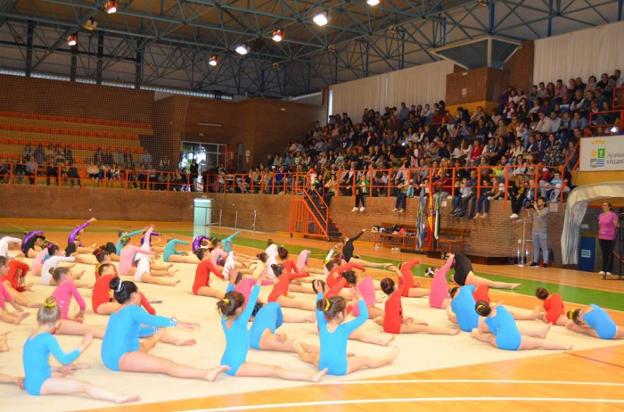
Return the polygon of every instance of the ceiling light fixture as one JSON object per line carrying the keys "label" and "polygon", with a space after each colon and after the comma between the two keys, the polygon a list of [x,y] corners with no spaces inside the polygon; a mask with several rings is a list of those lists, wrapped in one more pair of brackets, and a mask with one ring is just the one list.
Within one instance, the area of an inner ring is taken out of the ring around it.
{"label": "ceiling light fixture", "polygon": [[72,47],[77,45],[77,34],[73,34],[68,36],[67,41],[68,46],[72,46]]}
{"label": "ceiling light fixture", "polygon": [[217,66],[218,64],[218,60],[217,56],[211,56],[208,61],[208,64],[213,67]]}
{"label": "ceiling light fixture", "polygon": [[276,29],[278,30],[273,31],[272,36],[272,40],[276,42],[280,42],[283,40],[284,36],[284,30],[280,29]]}
{"label": "ceiling light fixture", "polygon": [[328,17],[326,12],[321,12],[314,16],[313,19],[314,23],[318,25],[319,26],[323,26],[327,25],[328,21]]}
{"label": "ceiling light fixture", "polygon": [[367,0],[367,3],[368,5],[373,7],[378,5],[380,2],[380,0]]}
{"label": "ceiling light fixture", "polygon": [[244,55],[248,54],[249,50],[248,46],[247,46],[243,44],[239,44],[235,49],[236,52],[240,55]]}
{"label": "ceiling light fixture", "polygon": [[105,10],[107,14],[113,14],[117,12],[118,8],[118,1],[116,0],[108,0],[105,4]]}

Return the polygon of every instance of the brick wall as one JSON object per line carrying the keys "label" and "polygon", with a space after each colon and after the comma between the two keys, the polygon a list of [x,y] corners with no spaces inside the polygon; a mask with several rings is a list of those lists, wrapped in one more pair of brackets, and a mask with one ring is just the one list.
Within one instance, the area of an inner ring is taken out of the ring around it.
{"label": "brick wall", "polygon": [[36,113],[52,115],[73,116],[137,122],[152,123],[152,106],[154,98],[154,92],[69,82],[4,75],[0,75],[0,110]]}
{"label": "brick wall", "polygon": [[[511,206],[509,202],[506,206],[503,201],[491,202],[491,212],[487,219],[475,219],[457,218],[450,216],[451,203],[449,199],[442,215],[441,227],[463,228],[471,230],[464,247],[464,252],[471,254],[486,256],[516,256],[517,250],[517,240],[522,238],[522,223],[515,223],[508,218],[511,213]],[[369,229],[373,226],[384,222],[411,225],[415,224],[417,203],[415,199],[408,199],[406,212],[402,214],[391,212],[395,203],[395,198],[367,198],[367,207],[365,213],[351,212],[354,204],[352,197],[337,197],[332,200],[331,214],[342,233],[348,236],[356,233],[363,228]],[[560,249],[559,240],[563,225],[563,206],[557,213],[551,213],[549,223],[549,245],[554,251],[556,264],[560,263]],[[531,224],[527,221],[526,228],[526,238],[530,239]],[[369,232],[364,236],[364,240],[372,240],[373,236]]]}
{"label": "brick wall", "polygon": [[[192,199],[202,194],[150,192],[114,189],[63,189],[38,187],[36,192],[32,186],[3,186],[0,192],[0,217],[63,218],[86,218],[93,216],[103,219],[118,220],[193,221]],[[218,194],[211,193],[208,197],[213,199],[213,222],[220,222],[224,226],[252,229],[255,216],[255,229],[261,231],[288,231],[290,206],[290,195],[264,195]],[[464,251],[471,254],[494,256],[516,256],[517,240],[522,236],[522,223],[513,223],[509,218],[511,205],[505,206],[503,201],[492,202],[491,214],[488,219],[470,219],[449,217],[450,205],[450,200],[443,210],[441,227],[468,228],[470,232]],[[364,228],[368,229],[384,222],[402,224],[415,224],[415,199],[408,199],[406,214],[392,213],[395,198],[368,198],[366,213],[352,213],[353,198],[340,196],[333,199],[331,206],[331,214],[342,233],[349,236]],[[550,215],[549,242],[555,253],[555,263],[560,263],[560,250],[559,241],[563,223],[563,207],[559,211]],[[530,223],[526,224],[526,235],[530,239]],[[362,240],[372,240],[371,234],[367,233]],[[28,212],[24,211],[24,205],[29,205]]]}

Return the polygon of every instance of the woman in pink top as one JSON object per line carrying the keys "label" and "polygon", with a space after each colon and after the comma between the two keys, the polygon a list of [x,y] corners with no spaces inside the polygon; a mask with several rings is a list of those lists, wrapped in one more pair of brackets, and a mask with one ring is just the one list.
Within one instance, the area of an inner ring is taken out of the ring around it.
{"label": "woman in pink top", "polygon": [[430,307],[444,309],[451,300],[448,293],[449,286],[448,284],[447,275],[454,261],[454,254],[449,254],[446,263],[441,267],[435,271],[431,285],[429,296]]}
{"label": "woman in pink top", "polygon": [[[54,333],[58,335],[62,335],[83,336],[89,334],[98,339],[102,339],[105,332],[104,328],[99,328],[95,326],[84,325],[83,322],[86,305],[82,297],[78,292],[71,273],[68,268],[58,267],[54,270],[52,275],[58,286],[53,293],[60,310],[61,314],[58,326]],[[72,319],[69,319],[69,309],[72,296],[75,298],[79,306],[80,310]]]}
{"label": "woman in pink top", "polygon": [[599,274],[606,276],[611,274],[612,269],[613,271],[613,252],[616,241],[616,228],[618,225],[618,216],[612,210],[612,205],[608,202],[604,202],[602,205],[603,212],[599,215],[598,221],[599,225],[599,233],[598,235],[600,246],[602,253],[602,266]]}

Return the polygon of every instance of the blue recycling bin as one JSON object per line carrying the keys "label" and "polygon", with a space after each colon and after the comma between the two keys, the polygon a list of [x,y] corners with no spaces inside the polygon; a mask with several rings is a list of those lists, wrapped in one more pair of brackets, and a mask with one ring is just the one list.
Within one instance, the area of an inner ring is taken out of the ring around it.
{"label": "blue recycling bin", "polygon": [[595,272],[596,252],[596,238],[592,236],[583,236],[580,238],[579,249],[578,269],[582,271]]}
{"label": "blue recycling bin", "polygon": [[212,199],[202,198],[196,198],[193,200],[194,214],[194,222],[193,237],[196,237],[202,235],[210,237],[211,216],[212,212]]}

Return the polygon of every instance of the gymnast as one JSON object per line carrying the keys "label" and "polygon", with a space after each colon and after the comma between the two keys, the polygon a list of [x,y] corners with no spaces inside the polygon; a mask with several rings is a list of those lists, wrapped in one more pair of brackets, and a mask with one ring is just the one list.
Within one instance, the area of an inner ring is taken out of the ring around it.
{"label": "gymnast", "polygon": [[442,335],[455,335],[461,332],[459,329],[453,329],[442,327],[429,326],[426,322],[416,320],[412,318],[404,318],[401,299],[405,294],[406,283],[400,284],[397,290],[394,280],[390,278],[386,278],[381,281],[381,288],[385,294],[389,296],[385,303],[384,316],[376,318],[375,322],[383,327],[384,332],[394,334],[417,333],[422,333]]}
{"label": "gymnast", "polygon": [[308,273],[303,273],[285,272],[282,265],[275,264],[271,266],[276,277],[273,288],[268,297],[268,302],[278,302],[282,307],[314,311],[314,306],[312,302],[297,300],[288,296],[289,285],[291,280],[307,277]]}
{"label": "gymnast", "polygon": [[354,247],[353,242],[360,238],[366,231],[366,229],[362,229],[362,230],[352,237],[344,237],[341,243],[336,246],[336,249],[341,250],[341,256],[344,261],[350,263],[358,263],[366,267],[370,268],[385,269],[391,265],[391,263],[378,263],[374,262],[366,261],[362,259],[358,256],[354,254]]}
{"label": "gymnast", "polygon": [[305,249],[298,254],[296,264],[299,269],[300,267],[300,272],[305,272],[314,275],[326,276],[325,270],[321,269],[312,268],[309,263],[309,257],[312,251]]}
{"label": "gymnast", "polygon": [[412,270],[413,267],[420,264],[420,260],[416,258],[402,263],[399,270],[396,266],[390,266],[386,268],[389,270],[394,270],[399,276],[399,288],[402,292],[404,297],[424,297],[429,295],[430,291],[424,288],[419,288],[420,284],[414,281],[414,276]]}
{"label": "gymnast", "polygon": [[73,229],[68,236],[67,249],[71,253],[67,253],[67,257],[73,253],[92,253],[97,246],[94,244],[90,246],[86,247],[82,245],[79,238],[81,233],[92,223],[96,221],[96,218],[93,217],[88,220],[82,224]]}
{"label": "gymnast", "polygon": [[483,284],[492,288],[511,289],[515,289],[520,286],[520,283],[511,283],[494,281],[477,276],[474,272],[470,261],[464,254],[458,253],[457,255],[449,254],[449,258],[453,257],[455,271],[453,279],[459,286],[470,285],[476,285]]}
{"label": "gymnast", "polygon": [[567,316],[570,321],[567,323],[566,328],[575,332],[581,333],[605,340],[611,340],[624,338],[624,329],[616,324],[608,313],[598,305],[590,304],[588,309],[582,309],[578,308],[567,312]]}
{"label": "gymnast", "polygon": [[250,345],[250,332],[247,325],[256,304],[264,276],[257,279],[247,302],[242,294],[235,291],[228,291],[223,298],[217,302],[217,308],[222,316],[221,323],[226,339],[226,346],[220,364],[227,369],[225,373],[236,377],[272,377],[289,380],[295,380],[319,382],[326,373],[326,368],[319,372],[304,370],[293,370],[271,365],[252,362],[246,360]]}
{"label": "gymnast", "polygon": [[317,357],[304,350],[301,345],[295,344],[295,348],[301,359],[307,362],[312,363],[320,369],[325,370],[331,375],[346,375],[365,368],[378,368],[392,363],[398,354],[398,348],[394,347],[385,357],[371,357],[359,356],[347,357],[347,344],[349,336],[368,319],[368,312],[365,301],[360,298],[356,288],[352,288],[353,300],[358,299],[359,317],[344,323],[346,316],[346,300],[341,296],[334,296],[326,299],[321,292],[317,294],[317,307],[316,314],[320,340],[320,353]]}
{"label": "gymnast", "polygon": [[[53,271],[63,262],[68,262],[72,263],[75,262],[75,258],[71,256],[64,256],[63,253],[57,245],[51,243],[47,245],[48,253],[48,257],[44,260],[41,271],[41,283],[45,285],[55,285],[52,275]],[[76,271],[72,272],[74,279],[80,279],[84,274],[84,270],[80,271]],[[78,283],[79,287],[91,287],[91,285],[86,283]],[[68,268],[69,269],[75,265],[71,264]]]}
{"label": "gymnast", "polygon": [[[119,274],[122,276],[134,276],[135,280],[144,282],[162,285],[173,286],[180,282],[179,280],[169,279],[160,279],[156,276],[173,276],[167,270],[163,271],[159,271],[152,268],[149,259],[155,253],[149,250],[149,246],[140,247],[130,244],[128,244],[122,249],[120,257]],[[136,266],[134,264],[138,262]]]}
{"label": "gymnast", "polygon": [[[100,315],[109,315],[112,313],[117,311],[121,306],[120,304],[114,301],[110,287],[110,283],[113,279],[118,277],[117,269],[113,263],[103,261],[97,268],[96,280],[92,292],[92,308],[94,312]],[[138,292],[141,298],[141,306],[150,314],[154,315],[156,312],[149,302],[142,293]]]}
{"label": "gymnast", "polygon": [[212,239],[204,235],[199,235],[194,238],[192,244],[192,251],[194,254],[197,250],[202,249],[212,249],[213,245],[212,244]]}
{"label": "gymnast", "polygon": [[[465,332],[470,332],[477,327],[482,332],[488,332],[487,324],[480,319],[475,309],[476,306],[475,293],[478,287],[474,285],[467,285],[459,288],[456,287],[452,288],[449,293],[452,298],[451,304],[446,307],[448,317],[451,322],[458,324],[461,330]],[[517,320],[534,320],[538,318],[539,310],[535,309],[532,313],[526,314],[507,311],[512,314],[513,318]],[[484,289],[481,289],[481,293],[477,293],[477,296],[483,296]],[[524,334],[531,335],[532,331],[528,330]]]}
{"label": "gymnast", "polygon": [[[66,268],[59,267],[54,270],[52,275],[57,285],[52,295],[60,311],[60,318],[55,333],[64,335],[79,336],[90,335],[101,340],[104,335],[103,328],[82,324],[86,307],[84,300],[77,289],[70,271]],[[72,297],[75,299],[79,306],[80,311],[70,320],[69,309]]]}
{"label": "gymnast", "polygon": [[435,270],[430,288],[429,297],[429,305],[434,308],[443,309],[447,307],[451,301],[451,297],[449,295],[449,287],[447,277],[447,275],[454,261],[454,254],[448,254],[445,264],[441,267]]}
{"label": "gymnast", "polygon": [[164,262],[187,263],[194,263],[196,264],[200,262],[194,254],[189,254],[185,252],[177,251],[176,248],[178,244],[183,245],[187,245],[191,243],[183,240],[175,239],[170,239],[165,246],[163,253],[162,258]]}
{"label": "gymnast", "polygon": [[32,302],[21,293],[32,289],[32,284],[25,282],[26,273],[28,272],[29,267],[26,263],[13,259],[8,260],[7,258],[0,256],[0,278],[6,290],[9,294],[14,302],[22,306],[33,308],[37,308],[41,306],[41,304]]}
{"label": "gymnast", "polygon": [[41,272],[44,261],[49,257],[48,248],[48,242],[44,241],[42,249],[39,251],[33,259],[31,267],[30,274],[34,276],[41,276]]}
{"label": "gymnast", "polygon": [[[0,281],[0,320],[5,322],[11,324],[19,325],[25,318],[29,316],[29,313],[24,311],[20,305],[16,303],[7,290],[4,284]],[[7,310],[6,303],[10,303],[17,312],[11,312]]]}
{"label": "gymnast", "polygon": [[[0,238],[0,257],[4,257],[9,258],[9,249],[14,246],[21,246],[22,241],[21,239],[9,236],[4,236]],[[18,256],[22,256],[24,254],[20,252]]]}
{"label": "gymnast", "polygon": [[486,333],[476,328],[472,330],[470,336],[475,339],[484,342],[501,349],[510,351],[540,349],[553,350],[569,350],[573,347],[568,344],[561,344],[544,340],[552,325],[548,324],[542,331],[525,331],[521,333],[511,312],[501,305],[495,306],[483,301],[478,301],[475,306],[475,310],[478,315],[485,318],[485,323],[490,333]]}
{"label": "gymnast", "polygon": [[26,233],[22,241],[21,248],[22,253],[27,257],[34,258],[41,249],[42,245],[46,238],[43,231],[32,231],[27,233]]}
{"label": "gymnast", "polygon": [[141,336],[150,336],[154,335],[157,340],[161,331],[156,332],[157,328],[180,326],[191,329],[195,325],[170,318],[148,314],[145,310],[140,307],[141,298],[135,284],[130,281],[123,281],[119,278],[114,278],[110,284],[110,288],[114,290],[114,298],[121,306],[117,312],[111,314],[107,326],[101,349],[101,358],[104,365],[114,371],[158,373],[180,378],[204,379],[213,382],[226,368],[220,367],[209,369],[202,369],[178,364],[170,360],[152,355],[146,352],[152,347],[141,347],[139,340]]}
{"label": "gymnast", "polygon": [[547,323],[554,324],[552,325],[567,326],[568,320],[565,314],[563,301],[560,295],[555,293],[550,293],[546,288],[537,288],[535,294],[538,299],[543,302],[544,311],[540,311],[538,318]]}
{"label": "gymnast", "polygon": [[[347,284],[352,288],[357,288],[360,295],[367,305],[369,318],[373,319],[384,316],[384,311],[376,307],[375,306],[376,301],[374,284],[372,279],[369,275],[359,281],[357,276],[354,271],[347,271],[342,273],[342,277],[324,294],[325,298],[339,295]],[[352,313],[356,318],[359,314],[359,309],[358,305],[347,305],[347,313]]]}
{"label": "gymnast", "polygon": [[[101,400],[118,403],[132,402],[139,400],[139,396],[125,396],[116,394],[104,388],[98,387],[86,382],[65,377],[74,370],[83,368],[89,365],[76,365],[72,364],[91,344],[93,337],[89,335],[84,336],[81,345],[69,353],[63,352],[53,334],[59,323],[61,312],[54,298],[48,297],[37,315],[38,327],[27,339],[23,348],[23,365],[25,374],[24,387],[29,394],[34,396],[43,395],[71,395],[84,394],[91,398]],[[55,357],[65,367],[52,369],[49,362],[50,353]]]}
{"label": "gymnast", "polygon": [[[164,251],[164,248],[160,247],[158,248],[151,246],[151,240],[152,236],[157,236],[160,234],[153,231],[154,227],[153,224],[146,229],[141,240],[141,249],[146,252],[155,251],[160,253]],[[162,265],[154,261],[150,263],[148,273],[151,269],[151,274],[155,276],[172,276],[176,270],[170,271],[173,266],[172,262],[167,265]],[[135,257],[135,260],[139,260],[141,258],[141,254]]]}
{"label": "gymnast", "polygon": [[192,288],[192,294],[197,295],[212,297],[219,299],[222,299],[224,295],[222,291],[210,286],[210,277],[211,273],[223,280],[226,278],[218,267],[212,263],[211,256],[207,249],[199,249],[196,253],[196,255],[200,261],[196,268],[194,282]]}
{"label": "gymnast", "polygon": [[[366,331],[361,328],[358,328],[351,333],[347,338],[350,339],[381,346],[388,346],[394,339],[394,334],[378,333],[370,330]],[[329,288],[325,282],[317,279],[312,282],[312,288],[316,294],[322,293],[325,299],[338,296],[341,291],[342,284],[335,285],[333,289]],[[345,311],[348,315],[350,313],[357,317],[359,314],[359,306],[357,301],[347,305]],[[353,292],[349,292],[349,298],[353,296]]]}
{"label": "gymnast", "polygon": [[115,245],[116,250],[115,254],[118,256],[121,256],[122,249],[129,243],[132,238],[139,235],[143,233],[148,229],[147,228],[128,232],[122,231],[118,232],[118,239]]}

